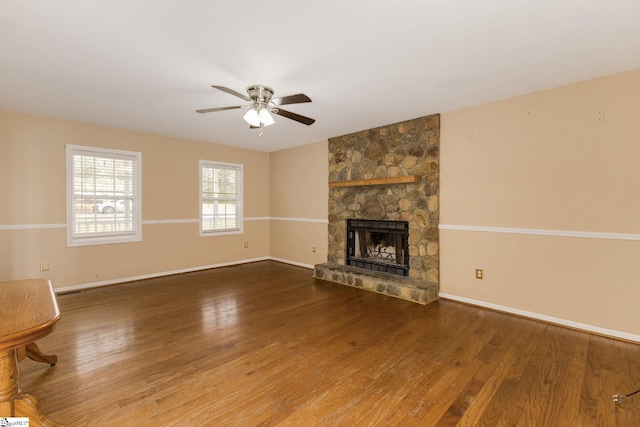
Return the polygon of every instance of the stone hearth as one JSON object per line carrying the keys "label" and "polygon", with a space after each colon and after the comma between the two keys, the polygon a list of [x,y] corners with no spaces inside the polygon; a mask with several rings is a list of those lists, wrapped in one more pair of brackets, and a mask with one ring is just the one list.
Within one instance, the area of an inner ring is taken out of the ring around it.
{"label": "stone hearth", "polygon": [[438,298],[438,285],[414,278],[373,271],[369,271],[354,267],[338,264],[327,263],[316,265],[314,269],[314,277],[332,282],[383,294],[422,304],[425,304]]}
{"label": "stone hearth", "polygon": [[[317,266],[314,270],[315,277],[418,302],[425,303],[437,298],[439,278],[439,149],[440,115],[433,115],[329,139],[329,197],[328,262]],[[409,225],[409,266],[408,277],[395,277],[391,274],[368,271],[345,265],[346,252],[346,223],[348,219],[407,221]]]}

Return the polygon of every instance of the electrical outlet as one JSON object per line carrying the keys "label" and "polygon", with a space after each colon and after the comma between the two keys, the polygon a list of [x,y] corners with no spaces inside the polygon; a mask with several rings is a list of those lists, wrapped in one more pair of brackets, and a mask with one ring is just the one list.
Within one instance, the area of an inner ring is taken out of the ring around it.
{"label": "electrical outlet", "polygon": [[476,269],[475,271],[475,275],[476,279],[483,279],[483,276],[484,274],[482,269]]}
{"label": "electrical outlet", "polygon": [[249,247],[249,243],[250,242],[246,241],[244,243],[244,248],[248,248]]}
{"label": "electrical outlet", "polygon": [[41,261],[40,264],[40,271],[43,272],[49,271],[49,265],[48,261]]}
{"label": "electrical outlet", "polygon": [[311,248],[312,252],[316,252],[316,245],[312,245]]}

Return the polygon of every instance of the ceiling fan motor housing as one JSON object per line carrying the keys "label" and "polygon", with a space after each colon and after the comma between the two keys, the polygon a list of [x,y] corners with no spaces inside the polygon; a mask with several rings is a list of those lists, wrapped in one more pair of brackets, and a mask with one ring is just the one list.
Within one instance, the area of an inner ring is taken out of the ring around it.
{"label": "ceiling fan motor housing", "polygon": [[254,103],[264,104],[268,104],[274,93],[273,89],[267,86],[259,85],[253,85],[247,87],[247,92],[249,96]]}

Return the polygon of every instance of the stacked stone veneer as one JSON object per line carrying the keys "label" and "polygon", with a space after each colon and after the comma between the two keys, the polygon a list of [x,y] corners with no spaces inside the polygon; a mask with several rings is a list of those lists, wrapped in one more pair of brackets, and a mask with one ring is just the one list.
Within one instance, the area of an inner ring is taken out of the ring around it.
{"label": "stacked stone veneer", "polygon": [[[353,218],[376,220],[401,220],[409,222],[409,277],[404,281],[414,284],[420,281],[437,286],[439,279],[439,153],[440,115],[433,115],[329,139],[329,182],[356,181],[407,176],[417,176],[419,181],[414,183],[399,183],[379,185],[359,185],[329,188],[328,267],[316,266],[316,276],[327,276],[330,270],[335,277],[336,266],[345,265],[346,219]],[[388,280],[392,282],[403,281],[399,276]],[[392,292],[386,292],[402,298],[401,292]],[[383,287],[376,278],[376,287]]]}

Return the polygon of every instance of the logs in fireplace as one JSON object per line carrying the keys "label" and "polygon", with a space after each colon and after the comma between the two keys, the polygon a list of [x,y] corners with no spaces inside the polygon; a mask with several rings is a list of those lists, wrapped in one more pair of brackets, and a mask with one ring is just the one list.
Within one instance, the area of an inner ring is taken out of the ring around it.
{"label": "logs in fireplace", "polygon": [[408,222],[403,221],[348,219],[347,224],[346,264],[360,268],[384,272],[398,275],[407,276],[409,271],[409,264],[408,241],[409,229]]}

